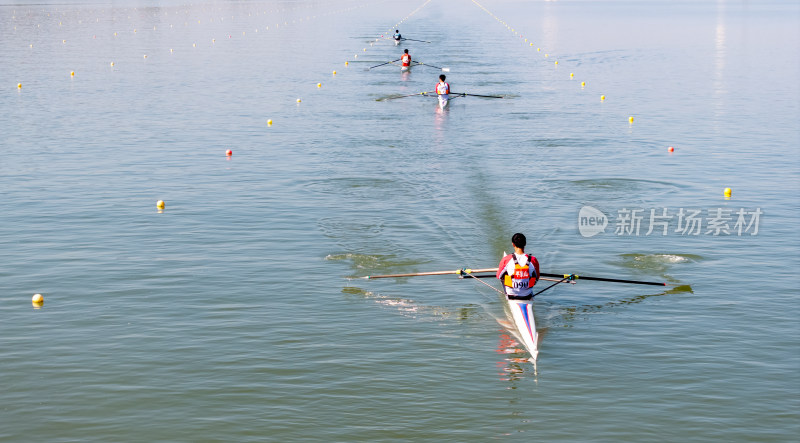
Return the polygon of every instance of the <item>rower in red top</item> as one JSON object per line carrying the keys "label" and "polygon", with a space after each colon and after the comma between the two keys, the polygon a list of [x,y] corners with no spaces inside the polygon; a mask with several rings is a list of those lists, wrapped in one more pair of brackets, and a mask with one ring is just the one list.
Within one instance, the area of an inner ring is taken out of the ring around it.
{"label": "rower in red top", "polygon": [[412,62],[408,49],[405,49],[403,54],[401,58],[402,66],[401,65],[401,70],[406,71],[410,68],[411,60]]}
{"label": "rower in red top", "polygon": [[447,104],[449,100],[450,89],[450,85],[445,81],[446,77],[443,73],[439,77],[439,84],[438,82],[435,88],[435,91],[438,95],[439,103],[441,108],[444,108]]}
{"label": "rower in red top", "polygon": [[538,261],[533,255],[525,254],[524,249],[526,245],[526,238],[522,233],[517,233],[512,236],[512,244],[514,248],[514,253],[506,256],[500,262],[496,276],[502,281],[506,294],[509,299],[516,299],[527,300],[532,298],[532,289],[538,280],[540,275]]}

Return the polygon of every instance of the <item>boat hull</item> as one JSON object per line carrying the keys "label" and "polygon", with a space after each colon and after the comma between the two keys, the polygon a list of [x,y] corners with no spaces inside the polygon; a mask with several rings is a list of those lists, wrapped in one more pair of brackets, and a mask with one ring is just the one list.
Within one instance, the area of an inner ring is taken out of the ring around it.
{"label": "boat hull", "polygon": [[533,300],[520,300],[506,299],[508,310],[513,322],[515,333],[527,349],[531,356],[531,361],[535,362],[538,356],[538,332],[537,334],[533,308]]}

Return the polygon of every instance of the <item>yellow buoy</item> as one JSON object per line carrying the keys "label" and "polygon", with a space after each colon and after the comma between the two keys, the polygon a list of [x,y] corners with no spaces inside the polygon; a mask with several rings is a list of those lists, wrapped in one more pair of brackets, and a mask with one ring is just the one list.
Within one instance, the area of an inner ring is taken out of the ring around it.
{"label": "yellow buoy", "polygon": [[601,95],[600,100],[603,101],[605,100],[605,96],[603,95]]}
{"label": "yellow buoy", "polygon": [[554,64],[557,65],[558,65],[558,61],[555,61]]}
{"label": "yellow buoy", "polygon": [[334,75],[336,75],[337,72],[335,70],[331,73]]}
{"label": "yellow buoy", "polygon": [[165,202],[162,200],[158,200],[156,204],[157,208],[163,210],[165,207]]}
{"label": "yellow buoy", "polygon": [[142,56],[144,57],[142,58],[145,58],[146,60],[147,56],[146,54]]}
{"label": "yellow buoy", "polygon": [[570,77],[571,79],[574,78],[574,73],[570,73]]}
{"label": "yellow buoy", "polygon": [[730,188],[725,188],[724,191],[724,196],[728,198],[730,198],[732,193],[732,189]]}
{"label": "yellow buoy", "polygon": [[537,48],[537,52],[540,52],[541,50],[541,48]]}
{"label": "yellow buoy", "polygon": [[317,85],[318,88],[321,88],[322,86],[321,82],[320,84],[319,82]]}
{"label": "yellow buoy", "polygon": [[17,86],[18,89],[21,89],[22,88],[22,84],[20,83],[18,83]]}
{"label": "yellow buoy", "polygon": [[301,103],[301,99],[299,97],[296,101],[297,103]]}
{"label": "yellow buoy", "polygon": [[267,125],[270,126],[273,124],[273,121],[270,119],[267,120]]}
{"label": "yellow buoy", "polygon": [[73,72],[72,70],[70,73],[71,76],[74,76],[75,74],[74,70]]}
{"label": "yellow buoy", "polygon": [[634,122],[634,118],[635,117],[631,116],[629,118],[629,123],[633,123]]}
{"label": "yellow buoy", "polygon": [[110,66],[113,67],[114,66],[114,62],[110,62]]}
{"label": "yellow buoy", "polygon": [[585,87],[585,81],[583,82],[581,82],[581,86],[582,88]]}
{"label": "yellow buoy", "polygon": [[348,60],[347,62],[346,60],[345,65],[348,66],[349,64]]}
{"label": "yellow buoy", "polygon": [[42,304],[44,300],[43,296],[44,295],[36,293],[38,294],[34,294],[32,298],[32,303],[35,304]]}

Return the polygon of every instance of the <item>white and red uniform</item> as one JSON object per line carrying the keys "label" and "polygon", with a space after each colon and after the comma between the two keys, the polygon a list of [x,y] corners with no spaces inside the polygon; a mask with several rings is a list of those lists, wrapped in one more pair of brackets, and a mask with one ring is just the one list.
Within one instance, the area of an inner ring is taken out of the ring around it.
{"label": "white and red uniform", "polygon": [[402,64],[403,67],[407,67],[410,66],[411,61],[411,57],[410,54],[403,54],[401,58]]}
{"label": "white and red uniform", "polygon": [[450,92],[450,85],[446,82],[442,82],[440,81],[436,86],[435,90],[438,95],[442,98],[446,100],[449,98],[448,96]]}
{"label": "white and red uniform", "polygon": [[496,275],[503,283],[506,295],[518,298],[529,297],[532,293],[532,289],[540,277],[538,260],[534,256],[527,254],[509,254],[502,259],[499,265],[498,270]]}
{"label": "white and red uniform", "polygon": [[440,108],[444,109],[444,107],[448,104],[449,100],[450,86],[447,82],[440,81],[436,86],[435,90],[438,95],[439,104]]}

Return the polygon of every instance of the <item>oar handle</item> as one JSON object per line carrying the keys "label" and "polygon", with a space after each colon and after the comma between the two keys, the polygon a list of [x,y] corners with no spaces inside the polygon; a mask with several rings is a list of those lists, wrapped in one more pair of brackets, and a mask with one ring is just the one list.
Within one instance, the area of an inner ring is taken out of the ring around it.
{"label": "oar handle", "polygon": [[[472,277],[480,279],[483,278],[494,278],[497,277],[493,274],[488,274],[480,275],[468,274]],[[560,282],[564,279],[552,278],[544,277],[540,277],[541,282],[542,281]],[[573,280],[569,280],[568,281],[571,285],[577,283]]]}

